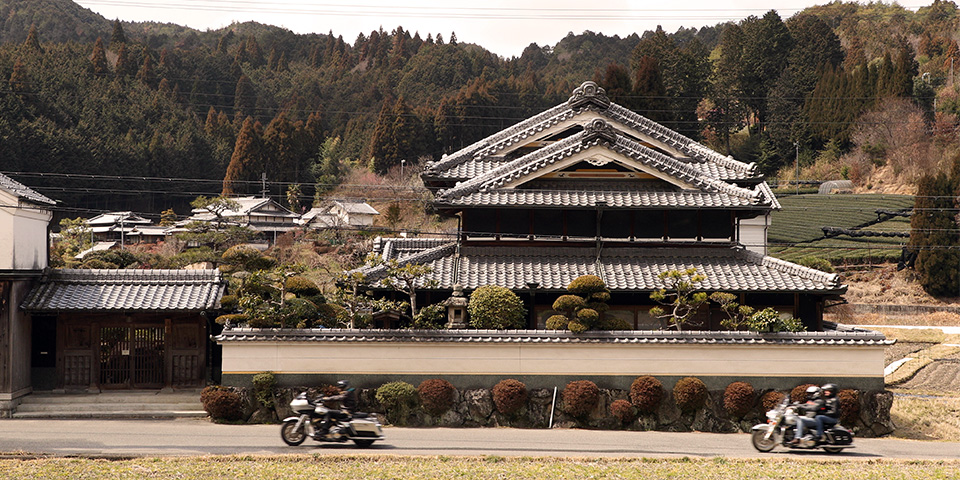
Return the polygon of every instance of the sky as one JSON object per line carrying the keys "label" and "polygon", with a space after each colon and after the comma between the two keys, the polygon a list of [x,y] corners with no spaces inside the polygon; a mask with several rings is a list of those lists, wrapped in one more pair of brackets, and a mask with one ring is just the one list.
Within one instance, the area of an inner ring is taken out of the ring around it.
{"label": "sky", "polygon": [[[351,44],[361,32],[367,35],[381,27],[388,32],[400,26],[425,38],[428,34],[442,34],[446,42],[454,31],[459,42],[478,44],[503,57],[519,56],[525,47],[532,43],[552,47],[570,32],[579,34],[586,30],[623,37],[653,29],[660,24],[669,34],[681,27],[703,27],[726,21],[737,21],[751,15],[761,16],[772,8],[785,20],[805,7],[828,3],[828,0],[668,0],[664,3],[650,0],[474,0],[296,0],[280,2],[264,0],[74,0],[79,4],[112,20],[169,22],[202,30],[221,28],[235,22],[253,21],[286,28],[296,33],[335,33]],[[911,10],[930,4],[932,0],[900,4]]]}

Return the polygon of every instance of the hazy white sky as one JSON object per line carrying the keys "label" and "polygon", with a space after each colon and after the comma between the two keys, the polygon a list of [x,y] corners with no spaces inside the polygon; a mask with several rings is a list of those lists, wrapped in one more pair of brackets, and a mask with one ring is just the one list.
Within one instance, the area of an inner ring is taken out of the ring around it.
{"label": "hazy white sky", "polygon": [[[297,33],[335,33],[351,44],[360,32],[367,34],[381,27],[389,32],[399,25],[412,32],[418,31],[424,39],[427,34],[442,34],[446,41],[454,31],[460,42],[476,43],[502,56],[518,56],[532,41],[542,46],[555,44],[569,32],[580,33],[587,30],[620,37],[653,29],[659,24],[670,33],[681,27],[700,27],[728,20],[739,20],[750,15],[761,16],[770,9],[776,9],[784,20],[808,6],[827,3],[828,0],[668,0],[664,2],[645,0],[481,0],[477,1],[445,0],[297,0],[282,2],[262,0],[74,0],[79,4],[110,19],[170,22],[203,30],[224,27],[235,21],[253,21],[287,28]],[[919,0],[900,4],[911,9],[930,4],[933,0]]]}

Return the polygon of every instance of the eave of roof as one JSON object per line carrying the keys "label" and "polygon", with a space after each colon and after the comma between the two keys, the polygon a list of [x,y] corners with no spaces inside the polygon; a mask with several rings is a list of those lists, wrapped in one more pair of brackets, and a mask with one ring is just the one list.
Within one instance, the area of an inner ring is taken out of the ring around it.
{"label": "eave of roof", "polygon": [[21,183],[0,172],[0,188],[25,201],[39,205],[50,206],[57,205],[55,201],[41,194]]}
{"label": "eave of roof", "polygon": [[577,334],[567,331],[541,330],[373,330],[341,329],[272,329],[234,328],[225,330],[213,339],[220,343],[250,342],[391,343],[463,343],[530,344],[601,344],[624,345],[712,345],[735,346],[739,345],[850,346],[886,346],[895,343],[878,332],[862,330],[852,331],[781,333],[762,333],[737,331],[723,332],[692,331],[688,332],[658,331],[590,331]]}

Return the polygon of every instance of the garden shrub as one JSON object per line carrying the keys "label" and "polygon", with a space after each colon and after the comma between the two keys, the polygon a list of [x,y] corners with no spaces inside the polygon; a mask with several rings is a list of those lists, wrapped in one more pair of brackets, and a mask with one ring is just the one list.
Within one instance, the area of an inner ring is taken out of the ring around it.
{"label": "garden shrub", "polygon": [[799,259],[796,263],[803,266],[829,273],[834,273],[834,268],[830,261],[820,257],[812,256],[806,256]]}
{"label": "garden shrub", "polygon": [[412,327],[415,329],[441,329],[445,328],[447,320],[446,315],[446,307],[441,303],[436,303],[420,308],[414,321]]}
{"label": "garden shrub", "polygon": [[220,300],[220,305],[222,309],[227,310],[231,310],[237,307],[238,301],[238,297],[235,295],[223,295]]}
{"label": "garden shrub", "polygon": [[695,411],[703,406],[707,397],[707,389],[705,385],[699,378],[693,377],[686,377],[679,380],[674,387],[673,392],[675,401],[680,410],[686,412]]}
{"label": "garden shrub", "polygon": [[857,390],[845,389],[838,392],[838,398],[840,414],[839,418],[840,422],[852,425],[860,415],[860,404],[859,393]]}
{"label": "garden shrub", "polygon": [[504,379],[497,383],[492,390],[492,395],[495,406],[500,413],[507,415],[513,414],[526,405],[529,395],[525,384],[515,379]]}
{"label": "garden shrub", "polygon": [[349,326],[349,315],[346,309],[339,305],[324,303],[317,305],[317,320],[316,325],[329,328],[344,328]]}
{"label": "garden shrub", "polygon": [[610,414],[617,419],[623,424],[633,421],[636,417],[635,407],[629,401],[620,399],[611,403],[610,408]]}
{"label": "garden shrub", "polygon": [[658,409],[663,396],[663,388],[662,383],[653,376],[645,375],[636,378],[630,388],[630,398],[632,403],[637,409],[641,413],[649,414],[654,412]]}
{"label": "garden shrub", "polygon": [[617,317],[606,317],[601,323],[601,329],[606,330],[633,330],[633,324],[629,321],[625,319]]}
{"label": "garden shrub", "polygon": [[765,393],[761,396],[760,404],[764,412],[768,411],[778,406],[783,400],[786,395],[782,392],[776,390],[772,390]]}
{"label": "garden shrub", "polygon": [[566,330],[568,327],[569,320],[566,316],[562,315],[552,315],[547,319],[546,324],[546,328],[550,330]]}
{"label": "garden shrub", "polygon": [[439,416],[448,410],[453,406],[454,400],[455,387],[449,382],[443,379],[430,379],[422,381],[417,388],[417,392],[422,406],[429,414]]}
{"label": "garden shrub", "polygon": [[407,417],[415,404],[416,398],[416,387],[406,382],[398,381],[384,384],[377,389],[375,397],[380,404],[385,408],[387,417],[392,423],[400,425],[404,424]]}
{"label": "garden shrub", "polygon": [[215,420],[237,421],[243,417],[243,409],[240,395],[229,388],[220,386],[207,386],[201,393],[201,402],[205,411]]}
{"label": "garden shrub", "polygon": [[590,413],[598,404],[600,391],[594,382],[587,380],[569,382],[564,389],[562,394],[563,406],[565,412],[574,417],[583,417]]}
{"label": "garden shrub", "polygon": [[318,295],[321,291],[314,281],[302,276],[293,276],[286,279],[285,284],[285,290],[288,292],[293,293],[299,297],[306,297]]}
{"label": "garden shrub", "polygon": [[809,384],[805,384],[799,385],[793,388],[790,393],[790,401],[794,403],[803,402],[807,401],[806,392],[807,388],[819,385]]}
{"label": "garden shrub", "polygon": [[724,407],[728,414],[733,417],[740,418],[747,414],[753,408],[755,396],[755,391],[751,384],[740,381],[729,383],[724,392]]}
{"label": "garden shrub", "polygon": [[221,325],[226,325],[228,322],[232,325],[238,325],[249,321],[250,317],[245,314],[224,314],[226,315],[221,315],[216,318],[215,322]]}
{"label": "garden shrub", "polygon": [[280,326],[288,328],[310,328],[320,316],[316,305],[309,301],[301,298],[293,298],[285,301],[284,306],[279,310],[278,314],[280,318]]}
{"label": "garden shrub", "polygon": [[267,408],[273,408],[274,404],[274,391],[276,384],[276,376],[271,372],[262,372],[253,376],[252,383],[254,390],[254,394],[256,399],[259,404]]}
{"label": "garden shrub", "polygon": [[512,291],[504,287],[492,285],[478,287],[470,296],[468,306],[469,323],[472,327],[480,329],[516,329],[524,326],[526,311],[520,298]]}

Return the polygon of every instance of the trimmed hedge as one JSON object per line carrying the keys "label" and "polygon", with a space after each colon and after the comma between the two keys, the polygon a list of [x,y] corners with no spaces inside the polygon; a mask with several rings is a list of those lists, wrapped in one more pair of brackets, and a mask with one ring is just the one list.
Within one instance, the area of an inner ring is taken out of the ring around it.
{"label": "trimmed hedge", "polygon": [[415,387],[407,382],[398,381],[388,383],[380,386],[376,391],[375,398],[385,409],[387,417],[393,424],[400,425],[405,424],[407,418],[415,404],[417,396],[417,391]]}
{"label": "trimmed hedge", "polygon": [[653,376],[646,375],[637,377],[631,385],[630,390],[630,398],[632,403],[637,409],[641,413],[647,414],[655,412],[659,407],[664,393],[662,383]]}
{"label": "trimmed hedge", "polygon": [[587,380],[569,382],[564,389],[562,395],[564,411],[574,417],[583,417],[587,415],[597,406],[600,396],[600,390],[594,382]]}
{"label": "trimmed hedge", "polygon": [[610,414],[624,424],[631,422],[636,418],[636,410],[632,403],[626,400],[617,400],[611,403],[610,408]]}
{"label": "trimmed hedge", "polygon": [[205,411],[215,420],[236,421],[243,418],[243,407],[240,395],[228,387],[216,386],[208,386],[201,391],[201,402]]}
{"label": "trimmed hedge", "polygon": [[809,384],[805,384],[799,385],[793,388],[790,393],[790,398],[791,402],[796,403],[801,403],[807,401],[806,394],[807,388],[819,385],[807,383]]}
{"label": "trimmed hedge", "polygon": [[786,395],[782,392],[774,390],[772,390],[765,393],[761,396],[760,404],[763,409],[763,412],[769,411],[777,406],[782,402]]}
{"label": "trimmed hedge", "polygon": [[751,411],[753,407],[755,398],[755,391],[751,384],[740,381],[730,383],[724,391],[724,409],[733,417],[742,417]]}
{"label": "trimmed hedge", "polygon": [[674,387],[673,392],[674,398],[677,405],[681,411],[688,412],[694,411],[700,408],[705,404],[707,397],[707,389],[705,384],[699,379],[695,377],[686,377],[679,380]]}
{"label": "trimmed hedge", "polygon": [[492,390],[492,395],[495,406],[499,412],[506,415],[510,415],[515,413],[525,406],[529,398],[529,394],[525,384],[515,379],[504,379],[497,383]]}
{"label": "trimmed hedge", "polygon": [[849,389],[845,389],[838,392],[838,396],[840,415],[839,419],[841,423],[853,424],[860,415],[860,406],[859,391]]}
{"label": "trimmed hedge", "polygon": [[443,379],[430,379],[422,381],[417,388],[417,392],[422,406],[429,413],[437,416],[441,415],[452,407],[454,402],[455,387],[449,382]]}

